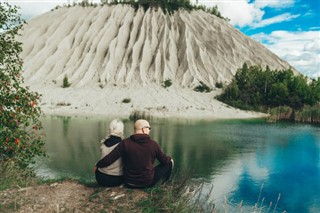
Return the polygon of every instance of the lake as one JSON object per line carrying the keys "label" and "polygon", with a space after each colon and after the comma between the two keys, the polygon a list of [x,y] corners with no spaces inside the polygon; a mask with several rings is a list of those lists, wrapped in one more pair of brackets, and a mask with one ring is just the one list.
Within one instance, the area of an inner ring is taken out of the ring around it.
{"label": "lake", "polygon": [[[225,209],[229,212],[240,212],[240,206],[243,212],[252,211],[256,202],[258,211],[265,212],[320,212],[320,127],[303,124],[281,123],[267,123],[263,120],[230,120],[208,121],[156,119],[149,122],[152,128],[151,137],[159,143],[165,153],[173,157],[175,161],[175,172],[187,169],[192,171],[193,178],[205,181],[204,195],[212,185],[213,189],[210,198],[216,205],[218,209]],[[49,178],[69,177],[89,181],[94,181],[93,166],[99,157],[99,142],[107,133],[109,123],[112,119],[107,119],[95,117],[70,117],[48,116],[42,119],[46,134],[46,148],[49,158],[38,162],[35,166],[39,176]],[[133,121],[125,120],[125,137],[133,133]]]}

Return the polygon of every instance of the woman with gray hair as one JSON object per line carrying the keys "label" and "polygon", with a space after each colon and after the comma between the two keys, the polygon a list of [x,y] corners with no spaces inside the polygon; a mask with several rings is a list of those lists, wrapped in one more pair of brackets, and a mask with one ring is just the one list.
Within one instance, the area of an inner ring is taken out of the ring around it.
{"label": "woman with gray hair", "polygon": [[[107,187],[119,186],[119,185],[123,184],[123,168],[122,159],[120,158],[110,165],[106,167],[100,168],[94,168],[96,180],[100,186],[101,185]],[[112,120],[109,126],[109,134],[104,138],[106,139],[101,140],[101,144],[100,148],[101,154],[101,159],[105,157],[107,155],[122,141],[123,137],[124,124],[119,119],[115,119],[113,120]]]}

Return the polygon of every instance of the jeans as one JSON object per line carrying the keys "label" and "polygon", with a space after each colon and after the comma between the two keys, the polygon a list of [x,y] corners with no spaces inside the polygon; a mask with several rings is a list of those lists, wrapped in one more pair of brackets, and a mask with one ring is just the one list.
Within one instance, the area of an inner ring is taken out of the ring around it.
{"label": "jeans", "polygon": [[155,167],[154,170],[155,171],[154,174],[153,180],[151,184],[139,186],[135,185],[131,185],[127,183],[125,183],[125,185],[127,188],[138,189],[148,188],[152,187],[157,184],[160,180],[162,180],[161,184],[163,184],[168,181],[171,175],[172,169],[172,164],[170,163],[171,164],[162,165],[160,164]]}
{"label": "jeans", "polygon": [[118,186],[124,183],[123,176],[115,176],[106,174],[101,172],[97,169],[96,170],[95,174],[96,178],[96,182],[97,181],[99,185],[106,187],[111,187]]}

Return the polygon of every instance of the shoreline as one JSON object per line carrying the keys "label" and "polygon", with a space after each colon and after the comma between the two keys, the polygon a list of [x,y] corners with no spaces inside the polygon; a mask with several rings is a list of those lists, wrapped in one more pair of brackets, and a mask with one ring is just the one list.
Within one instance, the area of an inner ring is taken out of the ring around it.
{"label": "shoreline", "polygon": [[209,93],[202,93],[196,92],[189,88],[178,88],[174,87],[164,88],[158,85],[153,85],[137,87],[119,86],[110,86],[102,88],[96,85],[76,88],[77,87],[62,88],[56,85],[37,84],[30,86],[32,90],[37,92],[42,95],[40,102],[40,106],[44,115],[71,116],[106,117],[117,117],[126,119],[135,114],[139,117],[152,118],[199,120],[245,119],[263,118],[268,117],[268,114],[237,109],[227,105],[215,99],[215,97],[222,92],[219,88]]}
{"label": "shoreline", "polygon": [[[268,117],[270,115],[261,113],[255,114],[255,112],[252,113],[244,111],[246,113],[248,113],[248,115],[244,116],[230,117],[232,116],[222,116],[218,117],[214,116],[208,116],[204,114],[192,115],[192,116],[184,114],[180,115],[162,114],[157,114],[157,112],[154,114],[149,114],[148,116],[144,117],[137,117],[141,118],[154,120],[152,119],[160,119],[181,120],[185,120],[204,121],[208,121],[229,120],[236,120],[259,119],[263,119]],[[47,117],[47,116],[68,117],[76,117],[97,118],[112,118],[127,119],[131,120],[130,115],[125,114],[110,114],[88,113],[83,113],[55,111],[55,112],[50,111],[44,112],[43,110],[42,115],[42,116]]]}

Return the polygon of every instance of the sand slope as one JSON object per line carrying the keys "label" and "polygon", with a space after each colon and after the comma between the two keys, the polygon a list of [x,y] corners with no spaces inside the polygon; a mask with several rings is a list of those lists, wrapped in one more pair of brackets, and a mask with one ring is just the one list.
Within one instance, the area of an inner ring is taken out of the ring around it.
{"label": "sand slope", "polygon": [[216,81],[228,81],[243,63],[264,65],[268,64],[272,68],[288,68],[290,65],[272,53],[263,46],[246,36],[226,22],[212,15],[199,11],[188,12],[180,11],[171,16],[165,14],[160,10],[150,9],[145,12],[141,9],[137,11],[127,5],[116,5],[118,6],[82,7],[78,6],[69,8],[61,8],[32,19],[25,28],[22,39],[24,43],[22,57],[25,62],[25,77],[29,82],[61,80],[66,74],[74,85],[82,86],[91,82],[126,84],[146,84],[152,82],[158,83],[168,79],[181,86],[196,86],[200,80],[213,86]]}
{"label": "sand slope", "polygon": [[[277,69],[290,68],[289,64],[281,59],[261,45],[245,35],[226,22],[214,16],[201,11],[187,12],[183,10],[176,12],[172,15],[164,14],[161,9],[135,10],[127,5],[118,5],[114,6],[82,7],[61,8],[44,14],[29,21],[22,33],[23,51],[21,56],[24,60],[24,75],[26,82],[35,90],[43,94],[43,103],[46,113],[70,113],[79,111],[80,105],[89,105],[91,101],[97,105],[88,111],[98,114],[104,114],[99,107],[105,103],[109,107],[111,112],[120,107],[121,114],[127,114],[134,109],[143,110],[150,108],[156,108],[165,106],[167,113],[179,114],[182,108],[189,114],[190,108],[201,110],[190,113],[196,116],[203,111],[214,113],[214,109],[224,106],[213,98],[218,91],[208,94],[195,93],[192,89],[201,81],[213,88],[217,81],[229,82],[238,68],[246,62],[250,65],[257,64],[262,66],[269,65],[271,69]],[[161,88],[161,83],[167,79],[173,80],[173,87],[168,89]],[[65,89],[60,88],[65,75],[72,84],[71,88]],[[70,103],[69,110],[57,109],[56,105],[61,102]],[[119,105],[124,97],[131,98],[130,108]],[[216,114],[230,113],[220,117],[234,117],[230,111]]]}

